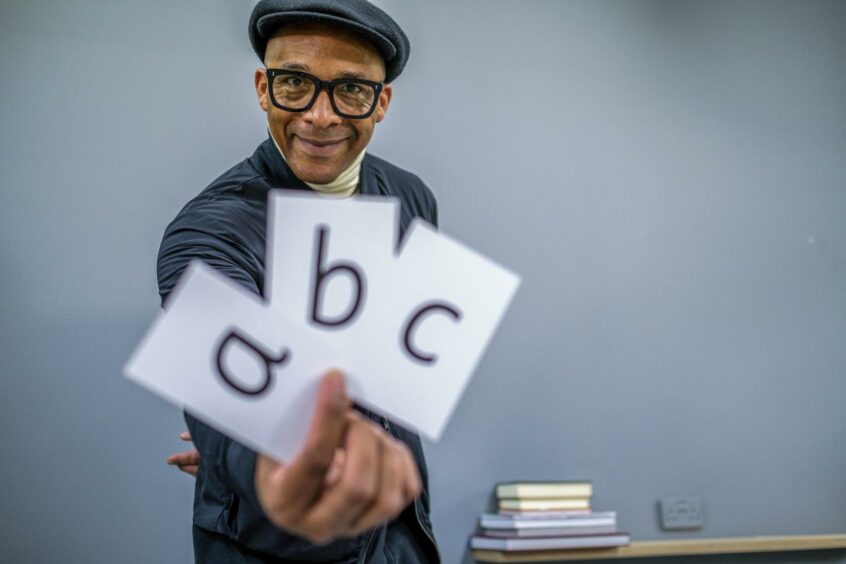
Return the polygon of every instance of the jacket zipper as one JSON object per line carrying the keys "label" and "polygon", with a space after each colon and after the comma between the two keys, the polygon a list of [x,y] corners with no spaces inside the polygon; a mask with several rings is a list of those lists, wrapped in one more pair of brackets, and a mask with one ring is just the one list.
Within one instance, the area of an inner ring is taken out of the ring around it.
{"label": "jacket zipper", "polygon": [[363,551],[358,561],[358,564],[365,564],[367,557],[368,553],[377,533],[379,532],[379,527],[375,528],[369,535],[367,542]]}
{"label": "jacket zipper", "polygon": [[[418,508],[418,503],[416,499],[413,503],[414,508],[415,518],[419,527],[423,532],[435,550],[439,564],[441,561],[441,557],[438,546],[434,539],[423,522],[423,521]],[[382,418],[383,425],[386,431],[393,436],[389,422],[386,418]]]}
{"label": "jacket zipper", "polygon": [[430,534],[427,528],[422,521],[422,518],[419,512],[418,505],[417,501],[415,499],[414,506],[415,517],[417,521],[419,526],[422,530],[430,542],[435,551],[438,560],[438,564],[442,561],[438,546],[434,539]]}
{"label": "jacket zipper", "polygon": [[[365,564],[368,554],[368,553],[375,538],[380,529],[379,526],[370,533],[365,547],[358,560],[358,564]],[[383,428],[391,435],[389,424],[386,418],[381,418]]]}
{"label": "jacket zipper", "polygon": [[[413,503],[414,508],[415,518],[419,527],[427,538],[435,551],[438,562],[440,564],[442,560],[438,546],[434,539],[423,522],[421,515],[418,508],[418,503],[416,499]],[[378,529],[369,535],[370,536],[359,564],[365,564],[367,553]],[[380,417],[383,427],[388,434],[393,436],[389,421],[385,417]]]}

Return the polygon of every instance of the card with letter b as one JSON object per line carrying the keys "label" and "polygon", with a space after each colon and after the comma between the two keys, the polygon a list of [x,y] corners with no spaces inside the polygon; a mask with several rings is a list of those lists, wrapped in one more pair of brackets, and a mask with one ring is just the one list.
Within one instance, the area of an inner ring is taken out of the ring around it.
{"label": "card with letter b", "polygon": [[349,391],[356,401],[437,441],[519,285],[519,277],[418,219],[413,220],[399,247],[399,202],[385,198],[330,199],[305,192],[275,191],[269,195],[265,298],[250,295],[206,265],[194,264],[183,275],[164,313],[159,316],[124,370],[129,377],[250,446],[282,460],[289,459],[301,445],[312,413],[317,380],[329,366],[346,372]]}

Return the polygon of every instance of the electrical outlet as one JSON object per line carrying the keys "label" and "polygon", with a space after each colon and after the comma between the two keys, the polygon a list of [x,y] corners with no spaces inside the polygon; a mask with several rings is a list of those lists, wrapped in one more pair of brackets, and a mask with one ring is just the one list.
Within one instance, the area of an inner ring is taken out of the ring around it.
{"label": "electrical outlet", "polygon": [[703,527],[705,522],[703,506],[701,498],[697,497],[672,497],[661,499],[658,503],[662,529],[666,530],[681,529],[698,529]]}

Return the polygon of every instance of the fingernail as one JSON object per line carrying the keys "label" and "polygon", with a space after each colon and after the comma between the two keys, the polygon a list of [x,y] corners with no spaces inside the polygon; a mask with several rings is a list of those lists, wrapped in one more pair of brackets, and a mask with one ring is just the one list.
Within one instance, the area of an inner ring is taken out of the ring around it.
{"label": "fingernail", "polygon": [[330,380],[330,384],[332,401],[337,405],[341,405],[345,400],[344,383],[343,377],[339,372],[334,372],[329,376]]}

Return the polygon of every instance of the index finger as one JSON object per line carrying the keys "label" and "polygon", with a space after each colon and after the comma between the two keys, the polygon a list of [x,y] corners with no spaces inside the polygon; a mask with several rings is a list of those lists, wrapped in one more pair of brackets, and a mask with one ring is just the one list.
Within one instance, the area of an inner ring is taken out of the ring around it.
{"label": "index finger", "polygon": [[284,502],[292,511],[304,510],[310,506],[323,490],[326,475],[330,468],[337,448],[342,445],[347,422],[346,414],[350,406],[350,401],[346,394],[344,376],[338,371],[333,370],[326,374],[320,382],[316,408],[309,431],[302,450],[286,468],[283,490],[292,497]]}

